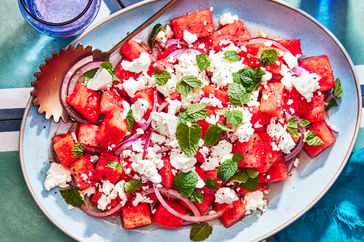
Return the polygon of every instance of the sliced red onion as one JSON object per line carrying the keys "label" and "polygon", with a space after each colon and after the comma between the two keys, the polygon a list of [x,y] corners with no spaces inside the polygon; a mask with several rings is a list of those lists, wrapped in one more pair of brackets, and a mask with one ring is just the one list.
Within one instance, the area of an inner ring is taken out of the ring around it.
{"label": "sliced red onion", "polygon": [[167,58],[172,58],[174,60],[178,60],[179,57],[184,54],[195,54],[197,55],[203,53],[199,50],[193,49],[178,49],[173,52],[169,54]]}
{"label": "sliced red onion", "polygon": [[330,114],[327,112],[325,112],[324,118],[326,123],[331,130],[337,133],[339,133],[339,129],[333,124],[330,118]]}
{"label": "sliced red onion", "polygon": [[102,152],[102,148],[89,146],[88,145],[84,145],[84,150],[89,153],[93,154],[97,154]]}
{"label": "sliced red onion", "polygon": [[300,126],[299,129],[301,136],[295,147],[291,152],[290,154],[284,156],[284,161],[290,161],[292,160],[300,153],[304,146],[304,133],[306,132],[306,128]]}
{"label": "sliced red onion", "polygon": [[241,45],[245,46],[249,44],[263,44],[263,45],[268,41],[272,43],[272,45],[273,45],[282,50],[286,52],[288,52],[292,54],[291,51],[290,51],[282,45],[275,40],[273,39],[262,37],[255,37],[253,38],[252,38],[243,42],[242,43]]}
{"label": "sliced red onion", "polygon": [[101,218],[109,217],[116,214],[116,213],[120,212],[123,206],[121,205],[123,204],[119,204],[113,208],[108,211],[103,212],[101,211],[94,211],[96,210],[84,204],[81,207],[82,210],[87,214],[94,217]]}
{"label": "sliced red onion", "polygon": [[188,45],[184,40],[172,38],[172,39],[167,40],[165,44],[164,48],[167,49],[173,45],[178,45],[187,47]]}
{"label": "sliced red onion", "polygon": [[293,73],[294,73],[298,76],[301,76],[303,72],[308,72],[306,69],[300,66],[297,66],[292,69]]}
{"label": "sliced red onion", "polygon": [[[164,188],[157,188],[155,185],[154,188],[149,189],[141,192],[141,195],[145,196],[158,192],[159,195],[162,194],[168,198],[173,199],[177,199],[183,202],[196,217],[202,216],[201,215],[199,209],[197,208],[195,204],[192,203],[189,199],[184,197],[179,193],[176,190]],[[157,197],[158,199],[158,195],[156,193]]]}
{"label": "sliced red onion", "polygon": [[221,217],[226,210],[232,208],[233,205],[232,204],[228,206],[224,209],[213,214],[206,215],[202,216],[195,216],[185,215],[181,214],[168,205],[169,204],[165,201],[157,187],[154,184],[154,190],[157,198],[161,205],[165,207],[166,210],[175,216],[180,218],[188,222],[199,223],[203,222],[207,222],[218,218]]}
{"label": "sliced red onion", "polygon": [[148,151],[148,147],[150,146],[151,138],[151,133],[150,131],[146,133],[145,136],[145,140],[144,144],[143,151],[142,159],[145,159],[146,156]]}

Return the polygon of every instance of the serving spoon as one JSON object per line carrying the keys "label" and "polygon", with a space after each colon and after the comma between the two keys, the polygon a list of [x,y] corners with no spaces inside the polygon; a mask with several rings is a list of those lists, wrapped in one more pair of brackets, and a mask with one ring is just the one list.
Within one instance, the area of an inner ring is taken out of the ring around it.
{"label": "serving spoon", "polygon": [[[109,61],[115,65],[122,58],[119,52],[121,46],[141,32],[161,16],[174,7],[178,0],[171,0],[167,4],[119,42],[108,51],[102,51],[98,49],[93,50],[91,46],[84,47],[82,44],[74,45],[70,45],[66,48],[62,48],[59,53],[55,52],[53,53],[52,58],[46,58],[45,63],[39,66],[40,71],[33,75],[37,78],[31,83],[34,88],[31,92],[31,96],[33,96],[33,105],[39,106],[38,111],[39,114],[45,114],[45,119],[53,119],[53,121],[58,122],[62,119],[65,123],[69,120],[69,116],[63,107],[60,95],[63,81],[68,75],[72,75],[74,74],[69,70],[79,63],[80,67],[88,62],[82,63],[82,60],[90,60],[90,62],[99,61]],[[72,76],[68,76],[70,79]]]}

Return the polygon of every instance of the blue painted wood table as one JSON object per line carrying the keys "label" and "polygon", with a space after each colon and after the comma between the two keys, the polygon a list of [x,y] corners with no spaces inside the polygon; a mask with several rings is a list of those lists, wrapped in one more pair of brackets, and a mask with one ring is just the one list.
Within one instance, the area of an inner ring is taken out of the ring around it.
{"label": "blue painted wood table", "polygon": [[[2,0],[0,11],[0,66],[0,183],[1,190],[0,201],[0,235],[0,241],[73,241],[68,236],[64,234],[49,221],[37,207],[26,187],[19,164],[18,143],[18,133],[24,108],[29,97],[30,83],[33,78],[33,73],[38,70],[38,66],[47,57],[51,55],[53,51],[57,51],[72,41],[72,39],[56,39],[39,34],[24,22],[15,0]],[[363,29],[364,17],[364,0],[286,0],[292,4],[309,13],[333,32],[343,44],[348,51],[358,71],[362,92],[364,92],[364,33]],[[100,21],[115,12],[138,1],[139,0],[104,0],[95,22]],[[355,149],[364,146],[364,121],[362,120],[361,127]]]}

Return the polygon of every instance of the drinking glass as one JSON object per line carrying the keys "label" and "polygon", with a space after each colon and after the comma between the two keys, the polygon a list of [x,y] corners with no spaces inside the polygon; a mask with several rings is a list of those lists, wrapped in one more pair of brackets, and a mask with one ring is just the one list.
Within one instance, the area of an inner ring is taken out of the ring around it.
{"label": "drinking glass", "polygon": [[37,30],[45,34],[55,37],[68,37],[77,35],[80,33],[93,21],[97,14],[102,0],[18,0],[20,10],[23,16],[28,23]]}

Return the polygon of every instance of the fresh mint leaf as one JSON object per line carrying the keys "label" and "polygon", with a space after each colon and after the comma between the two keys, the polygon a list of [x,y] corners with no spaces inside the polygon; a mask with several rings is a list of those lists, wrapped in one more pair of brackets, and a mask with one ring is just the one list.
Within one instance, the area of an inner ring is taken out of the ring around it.
{"label": "fresh mint leaf", "polygon": [[128,181],[124,184],[124,186],[125,192],[128,193],[133,193],[139,190],[142,184],[142,181],[140,180],[132,179]]}
{"label": "fresh mint leaf", "polygon": [[76,158],[81,158],[83,155],[84,148],[84,144],[80,143],[76,143],[72,148],[71,152],[73,156],[78,157]]}
{"label": "fresh mint leaf", "polygon": [[243,85],[235,83],[231,83],[228,88],[228,93],[229,99],[231,103],[232,104],[236,106],[241,106],[248,103],[250,99],[250,94],[246,92],[246,91]]}
{"label": "fresh mint leaf", "polygon": [[232,159],[234,162],[238,162],[237,163],[244,159],[243,155],[240,153],[236,153],[234,154],[233,155]]}
{"label": "fresh mint leaf", "polygon": [[198,178],[198,174],[192,171],[190,171],[186,173],[181,173],[175,176],[173,181],[173,185],[175,189],[179,191],[182,196],[186,197],[190,197],[194,192],[197,184]]}
{"label": "fresh mint leaf", "polygon": [[185,111],[181,113],[180,112],[179,118],[178,116],[180,122],[184,123],[189,122],[193,123],[204,119],[208,116],[208,113],[206,109],[207,104],[205,103],[200,103],[196,104],[193,104],[189,105]]}
{"label": "fresh mint leaf", "polygon": [[245,183],[246,182],[249,180],[249,177],[245,169],[241,169],[243,170],[239,170],[236,174],[232,176],[230,180],[233,182]]}
{"label": "fresh mint leaf", "polygon": [[210,189],[218,189],[218,187],[215,179],[211,178],[207,178],[204,182],[205,182],[206,187]]}
{"label": "fresh mint leaf", "polygon": [[249,67],[245,67],[239,71],[232,74],[234,82],[238,84],[239,84],[243,85],[246,91],[246,92],[250,93],[257,90],[260,86],[260,84],[262,80],[262,78],[265,73],[264,71],[259,68]]}
{"label": "fresh mint leaf", "polygon": [[193,224],[191,227],[190,234],[190,240],[193,241],[203,241],[207,239],[211,234],[213,229],[208,223],[204,222],[200,223]]}
{"label": "fresh mint leaf", "polygon": [[75,207],[79,207],[83,204],[83,200],[80,193],[78,189],[74,188],[70,188],[72,189],[62,190],[60,190],[60,193],[63,198],[67,204],[71,205]]}
{"label": "fresh mint leaf", "polygon": [[234,126],[236,126],[242,123],[243,119],[243,112],[239,110],[233,110],[231,111],[226,111],[226,118],[228,122],[229,123]]}
{"label": "fresh mint leaf", "polygon": [[320,146],[324,144],[324,143],[321,138],[317,136],[317,134],[313,131],[310,130],[305,133],[305,139],[304,139],[307,144],[311,146]]}
{"label": "fresh mint leaf", "polygon": [[209,56],[207,54],[203,53],[204,54],[200,54],[196,56],[196,60],[199,68],[201,72],[202,71],[203,71],[207,69],[210,65],[211,64]]}
{"label": "fresh mint leaf", "polygon": [[275,63],[277,60],[277,54],[276,50],[272,49],[268,49],[270,50],[264,50],[261,55],[260,58],[260,60],[263,66],[271,65]]}
{"label": "fresh mint leaf", "polygon": [[326,113],[328,111],[333,107],[337,107],[338,105],[338,104],[335,98],[333,98],[326,104],[325,105],[325,109]]}
{"label": "fresh mint leaf", "polygon": [[181,81],[177,83],[176,88],[177,92],[178,92],[184,96],[187,96],[194,88],[198,88],[202,86],[202,81],[198,80],[197,77],[193,76],[184,76]]}
{"label": "fresh mint leaf", "polygon": [[88,71],[83,74],[84,80],[86,83],[94,77],[96,72],[97,72],[98,69],[96,68],[97,69],[93,69]]}
{"label": "fresh mint leaf", "polygon": [[158,36],[159,32],[164,31],[164,26],[162,24],[158,23],[159,24],[156,24],[153,28],[148,41],[149,46],[152,47],[154,45],[156,37]]}
{"label": "fresh mint leaf", "polygon": [[204,199],[202,194],[200,190],[195,189],[191,196],[190,195],[190,199],[192,202],[203,203]]}
{"label": "fresh mint leaf", "polygon": [[135,122],[135,120],[133,116],[132,109],[129,109],[129,110],[126,117],[127,121],[128,131],[130,131],[131,133],[134,124]]}
{"label": "fresh mint leaf", "polygon": [[250,179],[251,178],[256,178],[259,174],[259,173],[256,169],[250,168],[248,168],[247,167],[246,172]]}
{"label": "fresh mint leaf", "polygon": [[223,163],[219,166],[217,176],[220,180],[225,182],[226,181],[230,179],[238,170],[238,163],[232,159],[231,159],[221,162]]}
{"label": "fresh mint leaf", "polygon": [[293,137],[297,138],[299,137],[298,132],[298,123],[297,125],[298,118],[296,117],[290,117],[292,118],[288,119],[287,126],[287,130],[291,133]]}
{"label": "fresh mint leaf", "polygon": [[335,85],[333,93],[336,98],[342,98],[343,94],[343,89],[341,83],[341,81],[338,77],[335,81]]}
{"label": "fresh mint leaf", "polygon": [[257,176],[256,178],[250,178],[247,182],[243,183],[240,184],[245,188],[250,191],[255,191],[257,188],[259,184]]}
{"label": "fresh mint leaf", "polygon": [[179,145],[182,150],[185,154],[186,156],[190,157],[194,156],[197,152],[198,146],[199,141],[201,137],[202,131],[201,127],[197,124],[192,124],[190,125],[182,123],[179,123],[177,127],[176,136]]}
{"label": "fresh mint leaf", "polygon": [[211,124],[213,125],[210,125],[205,134],[204,139],[204,143],[208,146],[213,146],[217,144],[223,131],[222,128],[215,124]]}
{"label": "fresh mint leaf", "polygon": [[224,52],[224,59],[225,59],[231,62],[236,62],[240,60],[241,58],[237,52],[238,51],[231,50],[227,50],[229,51]]}
{"label": "fresh mint leaf", "polygon": [[106,165],[116,171],[121,171],[121,167],[120,163],[119,163],[115,161],[109,160],[108,163],[108,165]]}
{"label": "fresh mint leaf", "polygon": [[171,77],[171,74],[169,72],[165,71],[155,70],[154,72],[153,70],[154,77],[155,75],[156,83],[159,85],[165,85]]}
{"label": "fresh mint leaf", "polygon": [[305,119],[301,119],[300,122],[300,126],[303,127],[308,127],[306,126],[310,125],[310,121],[309,121]]}

